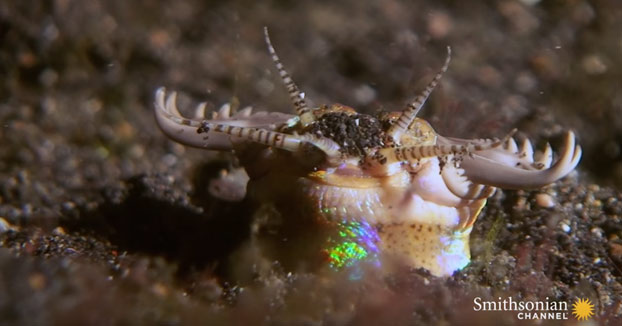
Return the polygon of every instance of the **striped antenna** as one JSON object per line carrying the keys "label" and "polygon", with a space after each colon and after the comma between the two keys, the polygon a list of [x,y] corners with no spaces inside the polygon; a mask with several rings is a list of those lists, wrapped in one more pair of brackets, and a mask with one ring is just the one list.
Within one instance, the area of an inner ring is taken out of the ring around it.
{"label": "striped antenna", "polygon": [[314,121],[316,119],[307,106],[304,96],[285,69],[272,45],[269,35],[267,27],[264,27],[265,42],[267,43],[268,50],[275,65],[286,88],[289,95],[303,126],[306,126]]}
{"label": "striped antenna", "polygon": [[431,93],[437,85],[442,77],[443,73],[447,71],[449,63],[451,59],[451,49],[448,45],[447,50],[447,56],[443,66],[421,94],[417,96],[413,102],[409,103],[406,109],[402,113],[396,122],[389,129],[388,133],[395,142],[399,143],[399,139],[402,133],[407,130],[414,119],[425,103]]}
{"label": "striped antenna", "polygon": [[[318,148],[324,152],[330,161],[336,159],[340,156],[339,146],[330,139],[322,138],[318,138],[308,135],[292,135],[263,129],[246,127],[239,127],[230,125],[211,123],[205,120],[200,123],[200,127],[196,130],[199,134],[211,132],[223,133],[257,143],[293,152],[298,152],[304,144],[309,144]],[[206,140],[210,136],[204,136]]]}
{"label": "striped antenna", "polygon": [[499,147],[505,143],[516,133],[517,129],[513,129],[509,134],[502,139],[487,144],[475,143],[470,143],[462,145],[429,145],[402,147],[381,149],[373,158],[382,165],[398,162],[409,163],[415,163],[421,159],[435,157],[441,157],[449,155],[467,155],[479,151],[483,151]]}

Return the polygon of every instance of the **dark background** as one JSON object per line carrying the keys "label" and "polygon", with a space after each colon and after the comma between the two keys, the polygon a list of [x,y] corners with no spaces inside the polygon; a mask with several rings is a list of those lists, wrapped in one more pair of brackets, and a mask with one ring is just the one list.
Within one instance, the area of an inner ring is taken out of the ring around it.
{"label": "dark background", "polygon": [[[515,314],[473,313],[473,297],[572,300],[578,296],[592,299],[600,322],[613,322],[622,315],[622,198],[618,190],[622,183],[622,6],[619,1],[396,1],[158,1],[92,0],[23,1],[11,0],[0,2],[0,216],[9,224],[0,239],[0,324],[123,324],[262,323],[279,325],[459,323],[469,321],[515,324]],[[219,169],[230,165],[231,155],[188,149],[167,140],[154,123],[152,103],[156,87],[180,90],[180,106],[187,107],[204,100],[212,110],[229,101],[261,110],[290,111],[289,102],[263,44],[263,26],[268,26],[281,59],[313,105],[343,103],[364,112],[399,109],[427,83],[443,63],[446,45],[452,46],[453,56],[449,70],[422,113],[442,135],[472,138],[500,136],[515,127],[541,147],[548,140],[557,148],[565,129],[575,130],[585,153],[576,173],[558,184],[537,192],[499,192],[483,212],[472,237],[474,263],[449,279],[435,279],[420,271],[397,271],[389,277],[373,277],[355,282],[343,275],[283,274],[254,275],[244,259],[250,219],[256,212],[248,202],[230,203],[211,197],[205,189]],[[548,210],[537,205],[539,193],[551,194],[557,204]]]}

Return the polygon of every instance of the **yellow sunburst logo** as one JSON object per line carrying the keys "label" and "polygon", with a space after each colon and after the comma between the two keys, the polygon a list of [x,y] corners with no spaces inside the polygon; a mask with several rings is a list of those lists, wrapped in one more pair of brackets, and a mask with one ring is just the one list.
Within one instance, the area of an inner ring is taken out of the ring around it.
{"label": "yellow sunburst logo", "polygon": [[579,320],[586,320],[593,316],[594,316],[594,306],[589,299],[577,299],[573,305],[573,309],[572,314]]}

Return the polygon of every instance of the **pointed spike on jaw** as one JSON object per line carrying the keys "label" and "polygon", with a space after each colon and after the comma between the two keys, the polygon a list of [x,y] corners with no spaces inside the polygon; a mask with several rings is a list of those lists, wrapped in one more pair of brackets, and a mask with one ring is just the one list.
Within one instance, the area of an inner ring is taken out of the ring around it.
{"label": "pointed spike on jaw", "polygon": [[206,115],[206,111],[207,103],[205,102],[201,102],[203,103],[199,103],[195,109],[194,116],[195,119],[204,119],[206,118],[205,113]]}
{"label": "pointed spike on jaw", "polygon": [[503,141],[506,142],[510,140],[516,144],[513,138],[513,136],[517,133],[518,129],[517,128],[514,128],[504,137]]}
{"label": "pointed spike on jaw", "polygon": [[244,108],[237,113],[236,112],[235,117],[239,117],[244,118],[250,117],[252,113],[252,107],[249,106]]}
{"label": "pointed spike on jaw", "polygon": [[529,162],[532,163],[534,162],[533,158],[533,154],[534,152],[533,147],[529,139],[525,138],[522,143],[520,149],[520,156]]}
{"label": "pointed spike on jaw", "polygon": [[[548,169],[549,168],[559,175],[564,176],[571,172],[576,166],[581,156],[581,150],[580,146],[576,145],[576,141],[574,133],[570,131],[565,134],[564,141],[563,150],[559,154],[559,158],[552,167],[550,162],[544,162],[549,164],[545,167]],[[552,154],[551,159],[552,161]]]}
{"label": "pointed spike on jaw", "polygon": [[221,119],[227,119],[231,117],[231,107],[230,103],[225,103],[219,108],[218,113]]}
{"label": "pointed spike on jaw", "polygon": [[580,146],[576,144],[576,139],[574,134],[572,131],[568,131],[565,136],[564,145],[564,150],[560,153],[560,157],[554,165],[560,165],[564,168],[560,168],[561,174],[566,175],[572,171],[576,166],[581,158],[582,150]]}
{"label": "pointed spike on jaw", "polygon": [[551,166],[553,159],[553,151],[551,145],[547,142],[545,149],[541,154],[539,158],[535,164],[537,165],[536,168],[541,169],[549,168]]}
{"label": "pointed spike on jaw", "polygon": [[177,94],[178,93],[173,91],[166,99],[165,107],[168,112],[173,115],[178,117],[182,117],[176,105]]}
{"label": "pointed spike on jaw", "polygon": [[509,138],[507,142],[505,144],[505,148],[509,151],[513,153],[518,153],[518,146],[516,142],[513,138]]}
{"label": "pointed spike on jaw", "polygon": [[578,163],[582,155],[582,148],[578,145],[576,145],[575,148],[574,155],[572,159],[571,164],[572,166],[576,166]]}
{"label": "pointed spike on jaw", "polygon": [[513,138],[512,137],[516,134],[517,130],[517,128],[515,128],[511,130],[503,139],[494,141],[484,148],[485,149],[495,148],[503,145],[509,143],[511,139],[513,142]]}
{"label": "pointed spike on jaw", "polygon": [[165,101],[166,89],[165,87],[161,87],[156,90],[156,94],[155,99],[156,97],[155,104],[157,109],[161,109],[165,110]]}

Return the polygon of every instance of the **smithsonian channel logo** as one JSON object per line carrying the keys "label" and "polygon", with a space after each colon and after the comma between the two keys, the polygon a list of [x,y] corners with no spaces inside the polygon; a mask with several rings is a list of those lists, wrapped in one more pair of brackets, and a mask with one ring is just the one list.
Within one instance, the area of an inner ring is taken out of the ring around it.
{"label": "smithsonian channel logo", "polygon": [[504,299],[500,297],[495,301],[483,300],[480,296],[473,299],[473,307],[474,311],[509,311],[516,312],[517,319],[522,320],[566,320],[571,318],[571,316],[578,320],[587,320],[594,316],[594,306],[589,299],[583,298],[575,300],[571,307],[566,301],[550,301],[547,296],[544,301],[520,300],[516,300],[510,297]]}

